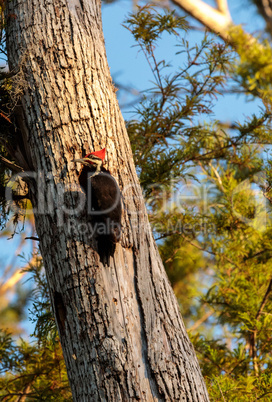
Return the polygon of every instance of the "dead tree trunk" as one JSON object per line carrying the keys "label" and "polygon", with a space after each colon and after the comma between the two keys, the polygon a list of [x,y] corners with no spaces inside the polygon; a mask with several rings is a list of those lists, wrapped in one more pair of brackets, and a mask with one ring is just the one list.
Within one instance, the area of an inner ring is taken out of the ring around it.
{"label": "dead tree trunk", "polygon": [[[22,135],[21,156],[16,162],[33,168],[36,177],[30,179],[30,194],[53,306],[58,326],[74,401],[128,401],[132,400],[209,401],[194,351],[185,330],[177,303],[163,267],[151,231],[134,165],[129,141],[116,98],[106,58],[102,28],[100,2],[96,0],[18,0],[6,2],[7,44],[10,69],[20,70],[13,82],[20,97],[17,118]],[[123,195],[122,237],[116,248],[114,255],[106,260],[101,260],[82,222],[77,221],[74,211],[79,193],[72,185],[78,182],[78,171],[72,160],[105,146],[107,150],[106,165],[118,182]]]}

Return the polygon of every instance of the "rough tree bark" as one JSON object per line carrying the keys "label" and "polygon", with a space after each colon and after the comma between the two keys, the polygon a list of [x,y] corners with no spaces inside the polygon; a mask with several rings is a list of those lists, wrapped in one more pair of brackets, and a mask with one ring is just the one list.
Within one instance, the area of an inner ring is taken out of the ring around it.
{"label": "rough tree bark", "polygon": [[[208,401],[207,393],[195,354],[181,319],[178,305],[161,262],[151,231],[136,173],[126,129],[118,106],[106,58],[102,29],[100,0],[11,0],[6,4],[8,60],[11,70],[19,71],[14,82],[21,97],[17,112],[17,121],[23,136],[16,162],[26,169],[33,168],[37,178],[28,180],[42,256],[46,270],[52,303],[58,326],[74,401],[127,401],[131,400]],[[64,211],[69,205],[75,207],[77,190],[72,186],[79,181],[77,167],[71,160],[105,146],[107,150],[106,166],[116,179],[123,194],[122,238],[112,257],[102,263],[93,245],[75,217]]]}

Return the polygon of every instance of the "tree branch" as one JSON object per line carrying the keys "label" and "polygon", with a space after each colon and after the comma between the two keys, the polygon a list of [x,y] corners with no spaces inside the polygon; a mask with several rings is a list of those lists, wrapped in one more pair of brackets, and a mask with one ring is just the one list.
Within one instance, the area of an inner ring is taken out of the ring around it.
{"label": "tree branch", "polygon": [[256,315],[256,320],[258,320],[260,316],[261,315],[267,301],[272,290],[272,278],[269,283],[268,287],[264,296],[262,302],[258,311]]}
{"label": "tree branch", "polygon": [[258,361],[257,356],[257,344],[256,346],[257,340],[257,329],[255,329],[252,334],[251,341],[251,350],[253,362],[253,367],[255,375],[258,377],[259,373]]}
{"label": "tree branch", "polygon": [[211,310],[207,312],[191,326],[187,331],[193,331],[195,330],[211,316],[212,316],[214,312]]}
{"label": "tree branch", "polygon": [[[250,341],[251,350],[253,362],[253,366],[255,374],[257,377],[259,374],[258,360],[257,351],[257,329],[255,328],[252,334]],[[269,283],[268,287],[262,301],[259,309],[255,317],[257,321],[258,321],[267,302],[272,289],[272,278]]]}
{"label": "tree branch", "polygon": [[31,237],[25,237],[25,240],[29,240],[40,241],[40,239],[39,238],[34,236],[29,236]]}
{"label": "tree branch", "polygon": [[228,31],[232,24],[232,20],[228,10],[227,4],[226,0],[217,0],[218,10],[215,9],[207,4],[201,0],[172,0],[172,2],[183,9],[193,17],[206,26],[210,30],[218,34],[225,40],[229,39]]}
{"label": "tree branch", "polygon": [[37,264],[37,257],[35,256],[33,256],[29,262],[24,267],[20,269],[15,271],[9,279],[5,282],[0,284],[0,294],[1,296],[5,294],[13,288],[21,279],[27,272],[27,269],[33,265]]}
{"label": "tree branch", "polygon": [[31,386],[33,382],[32,380],[31,382],[24,387],[23,392],[16,400],[16,402],[25,402],[26,399],[31,390]]}
{"label": "tree branch", "polygon": [[9,72],[4,71],[0,72],[0,80],[7,79],[12,77],[16,75],[19,71],[19,69],[15,70],[17,71],[7,71]]}
{"label": "tree branch", "polygon": [[216,0],[217,6],[218,11],[222,13],[227,16],[229,16],[229,18],[231,18],[228,7],[228,4],[227,0]]}
{"label": "tree branch", "polygon": [[11,170],[17,172],[22,172],[25,170],[20,166],[15,163],[16,162],[10,161],[4,157],[0,155],[0,161]]}

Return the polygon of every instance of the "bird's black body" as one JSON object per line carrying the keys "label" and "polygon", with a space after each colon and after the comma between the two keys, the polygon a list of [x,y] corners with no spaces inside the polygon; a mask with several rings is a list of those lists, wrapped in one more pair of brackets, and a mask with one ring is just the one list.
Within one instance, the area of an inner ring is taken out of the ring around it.
{"label": "bird's black body", "polygon": [[115,179],[111,176],[110,172],[102,167],[98,174],[95,166],[83,166],[82,170],[79,177],[79,182],[87,197],[87,216],[92,225],[94,236],[96,237],[100,251],[104,252],[114,244],[119,241],[121,233],[121,214],[122,210],[121,203],[121,196],[119,188]]}

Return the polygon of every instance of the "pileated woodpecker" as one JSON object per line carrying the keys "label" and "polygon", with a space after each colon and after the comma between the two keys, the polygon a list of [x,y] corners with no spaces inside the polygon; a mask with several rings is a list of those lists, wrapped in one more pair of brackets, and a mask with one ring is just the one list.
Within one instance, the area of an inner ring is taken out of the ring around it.
{"label": "pileated woodpecker", "polygon": [[98,242],[99,252],[106,252],[113,249],[113,245],[119,241],[121,233],[121,214],[122,210],[121,203],[121,196],[119,188],[116,181],[111,175],[109,171],[102,167],[106,152],[105,148],[99,151],[89,153],[84,158],[75,160],[73,161],[84,164],[79,176],[79,182],[87,197],[88,207],[88,214],[90,217],[94,232]]}

